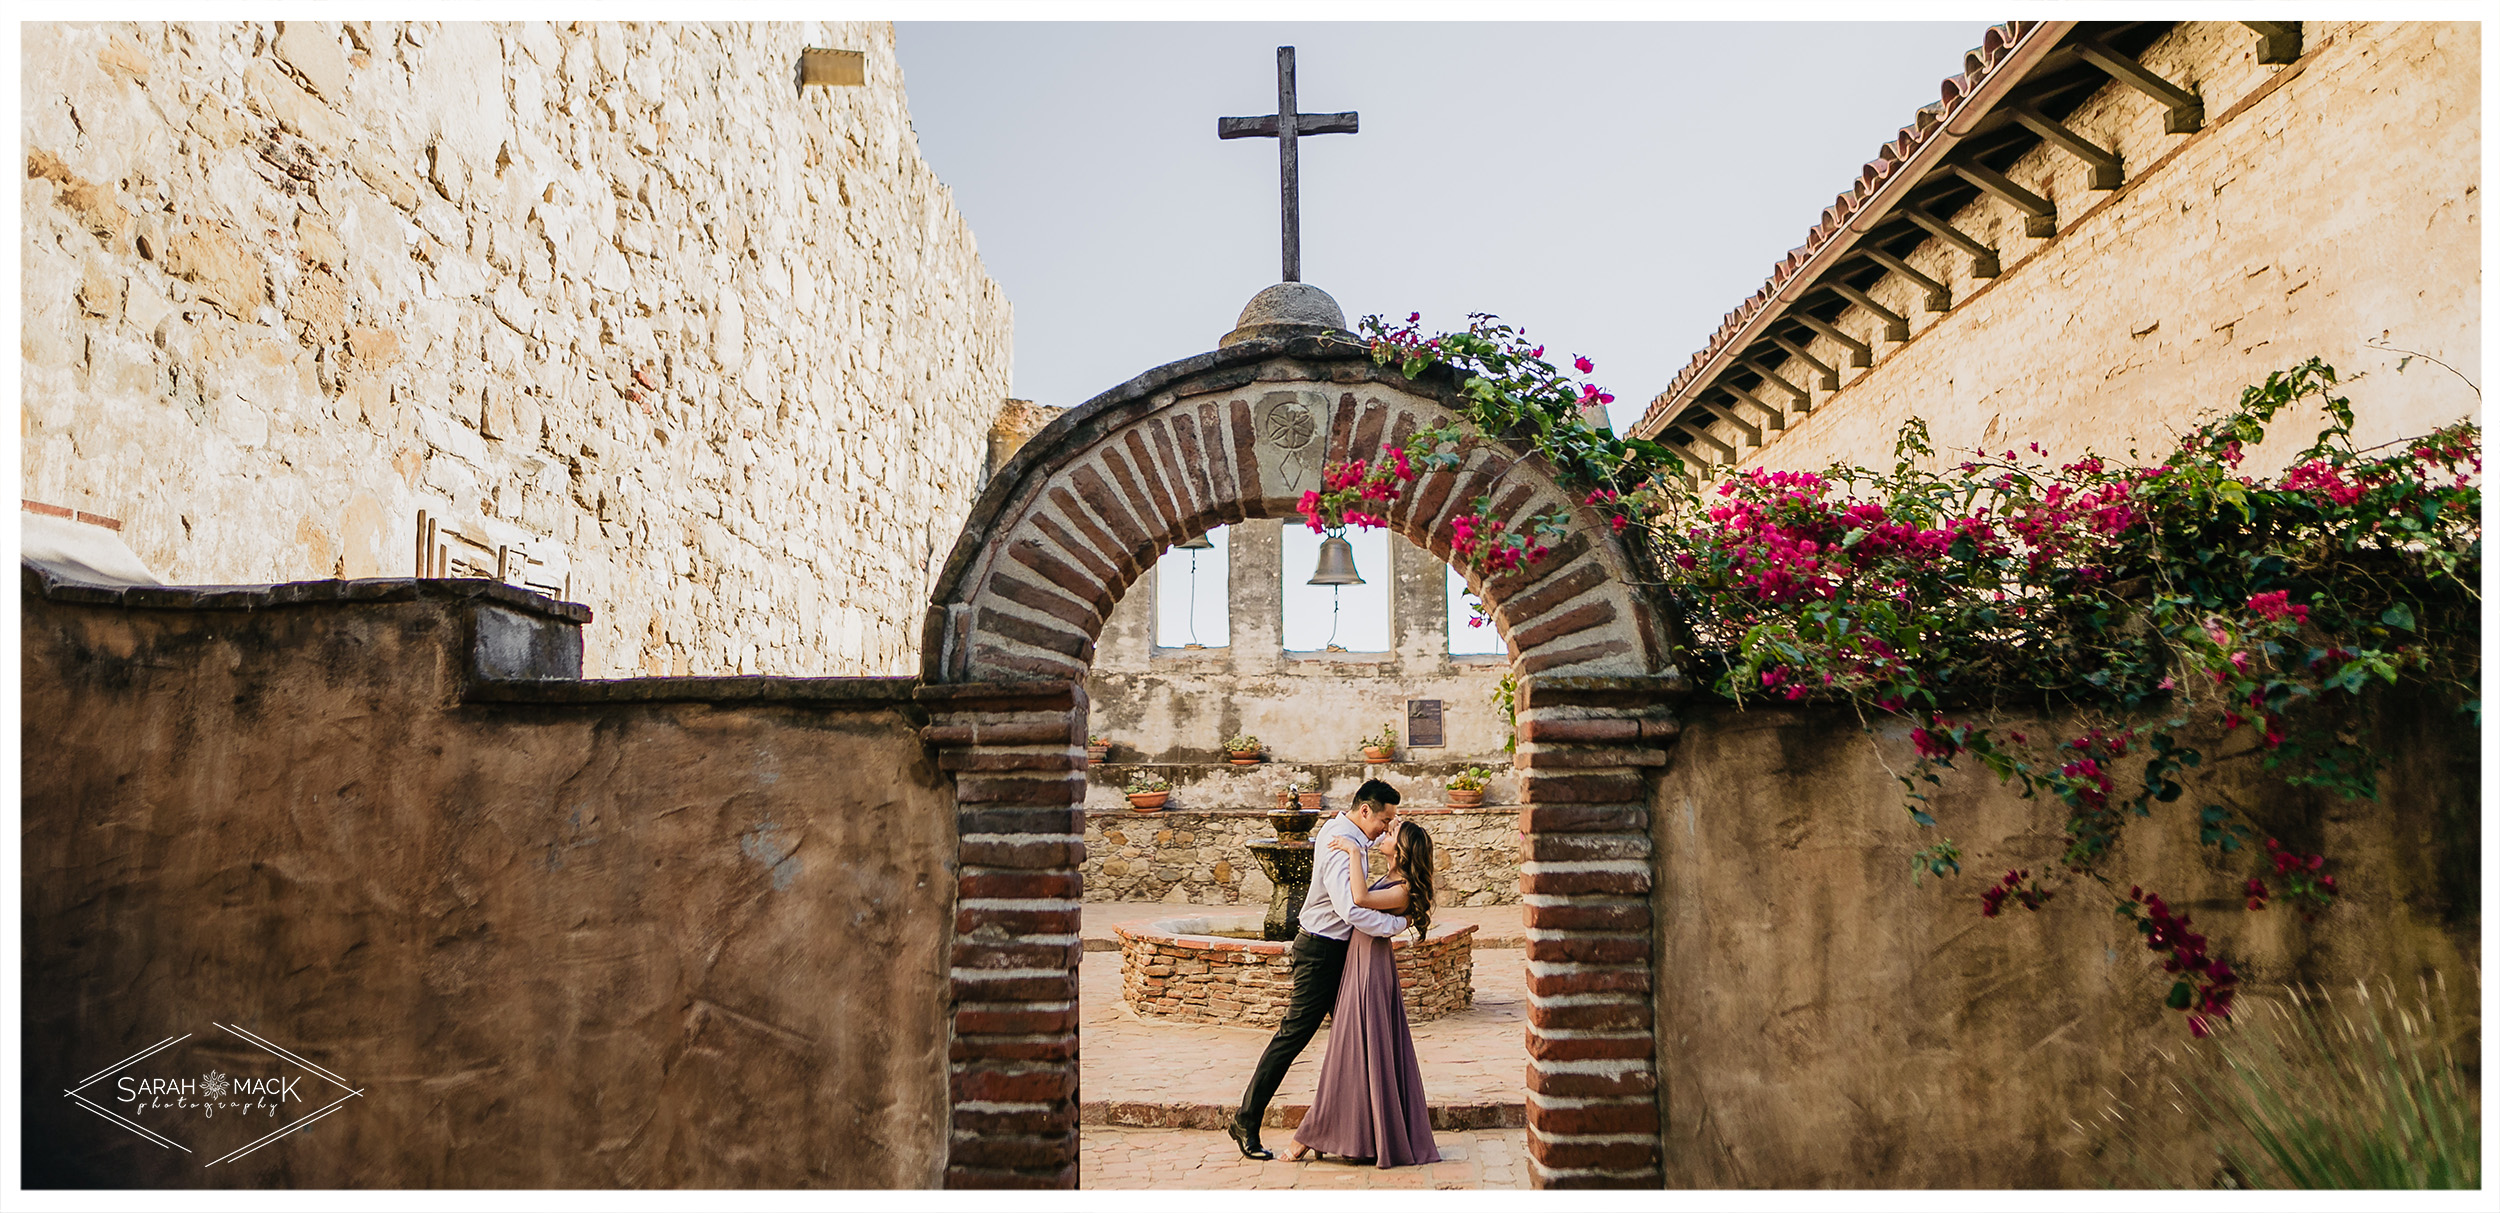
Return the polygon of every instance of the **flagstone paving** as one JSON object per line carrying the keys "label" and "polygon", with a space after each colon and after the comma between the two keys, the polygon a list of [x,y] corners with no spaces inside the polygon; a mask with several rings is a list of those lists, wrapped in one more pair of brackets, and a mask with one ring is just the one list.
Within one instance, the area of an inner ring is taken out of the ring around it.
{"label": "flagstone paving", "polygon": [[[1271,1034],[1268,1028],[1173,1023],[1137,1016],[1120,997],[1119,953],[1087,950],[1080,964],[1080,1089],[1084,1121],[1146,1127],[1216,1129],[1222,1126]],[[1524,1124],[1525,952],[1514,948],[1479,948],[1474,955],[1473,1008],[1413,1027],[1417,1057],[1437,1128],[1459,1131]],[[1323,1027],[1289,1072],[1270,1111],[1269,1123],[1290,1126],[1309,1102],[1329,1034]],[[1085,934],[1109,936],[1110,924],[1188,912],[1188,908],[1114,903],[1106,907],[1086,906]],[[1503,943],[1519,944],[1518,906],[1447,912],[1445,919],[1480,922],[1479,935]]]}
{"label": "flagstone paving", "polygon": [[[1291,1189],[1314,1190],[1430,1189],[1528,1189],[1524,1128],[1435,1133],[1435,1140],[1443,1161],[1428,1165],[1382,1169],[1375,1166],[1334,1161],[1258,1162],[1243,1159],[1228,1136],[1218,1131],[1123,1127],[1088,1124],[1083,1126],[1079,1182],[1083,1189]],[[1283,1139],[1271,1133],[1271,1146]]]}

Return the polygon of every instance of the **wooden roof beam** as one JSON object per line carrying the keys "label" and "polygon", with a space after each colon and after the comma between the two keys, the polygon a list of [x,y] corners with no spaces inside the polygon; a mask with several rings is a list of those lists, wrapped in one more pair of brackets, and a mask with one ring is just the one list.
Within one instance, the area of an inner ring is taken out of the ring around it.
{"label": "wooden roof beam", "polygon": [[2301,56],[2303,47],[2301,22],[2268,22],[2246,21],[2241,23],[2258,33],[2261,39],[2257,60],[2262,64],[2276,65],[2293,63]]}
{"label": "wooden roof beam", "polygon": [[[1760,448],[1764,443],[1761,428],[1745,420],[1732,409],[1712,401],[1705,396],[1696,396],[1694,400],[1695,405],[1718,419],[1727,423],[1741,431],[1750,447]],[[1730,446],[1731,455],[1734,456],[1734,448]]]}
{"label": "wooden roof beam", "polygon": [[1711,465],[1687,444],[1673,440],[1667,431],[1662,431],[1655,440],[1676,456],[1683,466],[1683,478],[1688,486],[1696,487]]}
{"label": "wooden roof beam", "polygon": [[1994,249],[1916,206],[1905,203],[1896,209],[1896,213],[1927,232],[1964,252],[1972,258],[1972,276],[1976,278],[1994,278],[2001,273],[1999,259]]}
{"label": "wooden roof beam", "polygon": [[1832,281],[1824,284],[1844,299],[1867,311],[1884,323],[1886,339],[1895,342],[1907,342],[1910,338],[1909,325],[1906,317],[1891,311],[1862,290],[1838,281]]}
{"label": "wooden roof beam", "polygon": [[1863,368],[1871,365],[1871,347],[1830,324],[1800,310],[1792,314],[1793,318],[1806,327],[1842,346],[1849,351],[1851,366]]}
{"label": "wooden roof beam", "polygon": [[1732,396],[1750,405],[1766,415],[1766,429],[1775,432],[1784,432],[1787,427],[1787,414],[1785,410],[1766,402],[1749,392],[1723,381],[1719,386]]}
{"label": "wooden roof beam", "polygon": [[1827,391],[1836,391],[1840,387],[1837,370],[1815,358],[1800,344],[1780,336],[1774,335],[1770,337],[1772,343],[1786,353],[1790,358],[1815,372],[1818,378],[1818,386]]}
{"label": "wooden roof beam", "polygon": [[1926,310],[1932,313],[1948,311],[1953,303],[1949,287],[1916,269],[1903,259],[1869,245],[1860,249],[1867,258],[1920,286],[1926,293]]}
{"label": "wooden roof beam", "polygon": [[1798,412],[1811,414],[1813,405],[1812,396],[1809,390],[1794,385],[1778,375],[1758,360],[1748,357],[1738,358],[1738,364],[1754,372],[1761,377],[1764,383],[1777,386],[1797,401]]}
{"label": "wooden roof beam", "polygon": [[2054,145],[2083,161],[2089,169],[2089,187],[2094,190],[2110,190],[2118,188],[2124,181],[2123,158],[2116,152],[2099,147],[2061,123],[2049,118],[2028,101],[2015,99],[2006,104],[2017,122]]}
{"label": "wooden roof beam", "polygon": [[2166,107],[2165,131],[2172,134],[2189,134],[2201,129],[2204,115],[2202,99],[2144,67],[2134,59],[2116,52],[2094,37],[2081,35],[2072,43],[2082,58],[2120,82],[2145,94]]}
{"label": "wooden roof beam", "polygon": [[2053,203],[2021,186],[1999,172],[1974,162],[1953,161],[1945,167],[1967,181],[2012,206],[2023,215],[2026,235],[2036,238],[2052,237],[2056,231],[2056,211]]}
{"label": "wooden roof beam", "polygon": [[1740,455],[1734,446],[1721,441],[1707,430],[1706,426],[1684,424],[1680,427],[1694,439],[1725,452],[1727,459],[1708,466],[1732,465]]}

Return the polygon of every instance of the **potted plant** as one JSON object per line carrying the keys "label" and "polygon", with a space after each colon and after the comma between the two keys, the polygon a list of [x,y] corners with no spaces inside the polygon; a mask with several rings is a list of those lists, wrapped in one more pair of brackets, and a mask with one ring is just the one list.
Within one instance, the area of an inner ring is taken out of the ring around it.
{"label": "potted plant", "polygon": [[1445,801],[1448,806],[1454,808],[1476,807],[1482,803],[1484,792],[1492,777],[1492,772],[1484,766],[1471,766],[1447,781],[1445,785]]}
{"label": "potted plant", "polygon": [[1297,775],[1289,786],[1289,790],[1297,798],[1301,809],[1308,812],[1317,812],[1322,810],[1323,798],[1318,779],[1310,775]]}
{"label": "potted plant", "polygon": [[1261,751],[1262,745],[1259,739],[1252,735],[1240,734],[1228,738],[1222,745],[1232,764],[1241,766],[1256,765],[1263,761]]}
{"label": "potted plant", "polygon": [[1386,763],[1394,757],[1398,742],[1396,730],[1392,724],[1384,722],[1379,733],[1362,739],[1360,743],[1365,759],[1371,763]]}
{"label": "potted plant", "polygon": [[1135,810],[1142,812],[1150,812],[1160,810],[1167,802],[1172,786],[1171,781],[1141,769],[1133,774],[1125,789],[1125,795]]}
{"label": "potted plant", "polygon": [[1108,737],[1102,734],[1089,734],[1086,743],[1086,751],[1090,765],[1100,765],[1107,760],[1110,744]]}

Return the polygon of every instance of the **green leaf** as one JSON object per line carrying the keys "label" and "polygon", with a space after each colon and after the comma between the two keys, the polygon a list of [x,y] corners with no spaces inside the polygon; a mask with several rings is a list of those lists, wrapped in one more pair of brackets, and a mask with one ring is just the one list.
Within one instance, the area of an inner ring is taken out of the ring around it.
{"label": "green leaf", "polygon": [[2165,1001],[2169,1008],[2177,1010],[2185,1010],[2192,1004],[2194,992],[2189,982],[2183,980],[2174,983]]}
{"label": "green leaf", "polygon": [[2247,487],[2237,480],[2225,479],[2216,484],[2215,491],[2216,496],[2236,507],[2239,511],[2244,522],[2253,518],[2248,502]]}
{"label": "green leaf", "polygon": [[2390,607],[2380,615],[2380,621],[2388,626],[2412,632],[2416,627],[2416,620],[2408,607],[2401,602]]}

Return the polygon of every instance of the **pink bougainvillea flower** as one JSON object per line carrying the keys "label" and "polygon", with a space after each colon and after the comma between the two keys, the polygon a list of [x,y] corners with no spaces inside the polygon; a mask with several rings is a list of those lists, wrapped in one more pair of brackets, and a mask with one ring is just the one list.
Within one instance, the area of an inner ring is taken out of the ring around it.
{"label": "pink bougainvillea flower", "polygon": [[1575,356],[1573,363],[1574,368],[1581,374],[1587,374],[1592,372],[1594,368],[1593,361],[1584,356]]}

